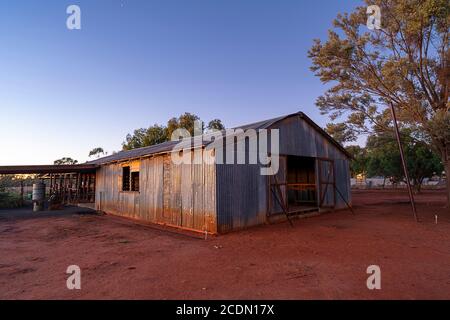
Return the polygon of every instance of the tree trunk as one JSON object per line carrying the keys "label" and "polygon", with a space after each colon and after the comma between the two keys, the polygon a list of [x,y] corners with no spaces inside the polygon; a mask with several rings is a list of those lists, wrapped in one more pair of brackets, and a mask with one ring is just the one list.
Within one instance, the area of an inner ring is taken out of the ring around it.
{"label": "tree trunk", "polygon": [[419,181],[421,180],[417,178],[413,178],[413,187],[416,191],[416,193],[420,193],[420,191],[421,183]]}

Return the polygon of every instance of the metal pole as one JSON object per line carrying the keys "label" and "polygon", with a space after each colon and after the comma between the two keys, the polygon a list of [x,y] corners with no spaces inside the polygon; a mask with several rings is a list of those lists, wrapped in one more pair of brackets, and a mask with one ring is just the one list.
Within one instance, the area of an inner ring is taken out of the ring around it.
{"label": "metal pole", "polygon": [[404,156],[404,154],[399,132],[396,115],[393,103],[391,103],[391,111],[393,119],[394,126],[400,154],[404,173],[406,181],[410,199],[411,204],[415,221],[418,222],[417,215],[414,198],[407,168]]}

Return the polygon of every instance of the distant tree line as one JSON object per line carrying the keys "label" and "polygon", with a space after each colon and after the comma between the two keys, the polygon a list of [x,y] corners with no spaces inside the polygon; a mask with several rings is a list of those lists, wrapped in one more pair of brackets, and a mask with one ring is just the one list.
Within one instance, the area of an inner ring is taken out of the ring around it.
{"label": "distant tree line", "polygon": [[78,161],[73,159],[69,157],[63,157],[63,158],[55,160],[54,163],[54,165],[71,165],[78,164]]}
{"label": "distant tree line", "polygon": [[40,181],[40,180],[37,175],[22,175],[18,174],[16,175],[0,175],[0,192],[6,192],[6,189],[12,187],[20,187],[22,182],[25,185],[32,185],[32,184]]}
{"label": "distant tree line", "polygon": [[[166,125],[155,124],[147,128],[141,128],[134,130],[133,134],[128,134],[122,145],[122,150],[130,150],[138,148],[145,147],[165,142],[170,140],[173,132],[180,128],[184,128],[193,136],[195,132],[194,127],[195,121],[201,121],[202,125],[204,122],[197,115],[186,112],[178,117],[174,117],[168,120]],[[225,128],[220,119],[214,119],[209,121],[206,127],[206,130],[210,131],[215,130],[223,130]],[[101,147],[96,147],[91,150],[88,155],[90,158],[94,157],[99,158],[102,156],[106,156],[109,154]],[[54,161],[54,165],[71,165],[78,164],[78,161],[69,157],[64,157]],[[202,126],[199,131],[204,134],[205,127]],[[114,155],[116,152],[112,152]]]}
{"label": "distant tree line", "polygon": [[[172,134],[176,129],[183,128],[187,130],[193,137],[194,133],[194,125],[195,121],[202,121],[197,115],[186,112],[178,117],[174,117],[168,120],[166,125],[155,124],[147,128],[141,128],[134,130],[133,134],[128,134],[122,145],[124,150],[131,150],[137,148],[145,147],[165,142],[170,141]],[[207,130],[223,130],[224,126],[220,119],[214,119],[210,121],[206,127]],[[206,130],[204,127],[200,128],[202,133]]]}
{"label": "distant tree line", "polygon": [[[352,176],[355,177],[360,174],[369,177],[379,176],[390,179],[394,183],[405,181],[398,145],[395,137],[393,133],[381,131],[368,136],[365,146],[353,145],[347,146],[346,149],[353,157],[350,167]],[[402,129],[401,134],[408,172],[416,190],[420,192],[422,184],[425,178],[430,178],[436,175],[441,176],[444,169],[441,159],[438,154],[425,143],[419,139],[415,138],[413,133],[408,129]],[[327,130],[331,135],[341,143],[347,139],[338,131],[330,130],[328,126]]]}

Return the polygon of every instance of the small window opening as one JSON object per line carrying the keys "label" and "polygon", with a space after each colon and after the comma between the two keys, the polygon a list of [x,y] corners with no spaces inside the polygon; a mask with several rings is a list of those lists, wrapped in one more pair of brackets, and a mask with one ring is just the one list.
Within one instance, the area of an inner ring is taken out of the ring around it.
{"label": "small window opening", "polygon": [[130,191],[130,167],[123,167],[122,180],[122,191]]}
{"label": "small window opening", "polygon": [[139,191],[139,172],[131,172],[131,191]]}

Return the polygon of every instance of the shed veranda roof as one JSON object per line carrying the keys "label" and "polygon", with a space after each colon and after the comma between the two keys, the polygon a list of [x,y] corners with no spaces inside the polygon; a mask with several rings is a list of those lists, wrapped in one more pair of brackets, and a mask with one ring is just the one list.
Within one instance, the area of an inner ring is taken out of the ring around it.
{"label": "shed veranda roof", "polygon": [[95,173],[95,171],[99,166],[95,164],[77,164],[75,165],[30,165],[8,166],[0,166],[0,174],[52,174],[75,173]]}

